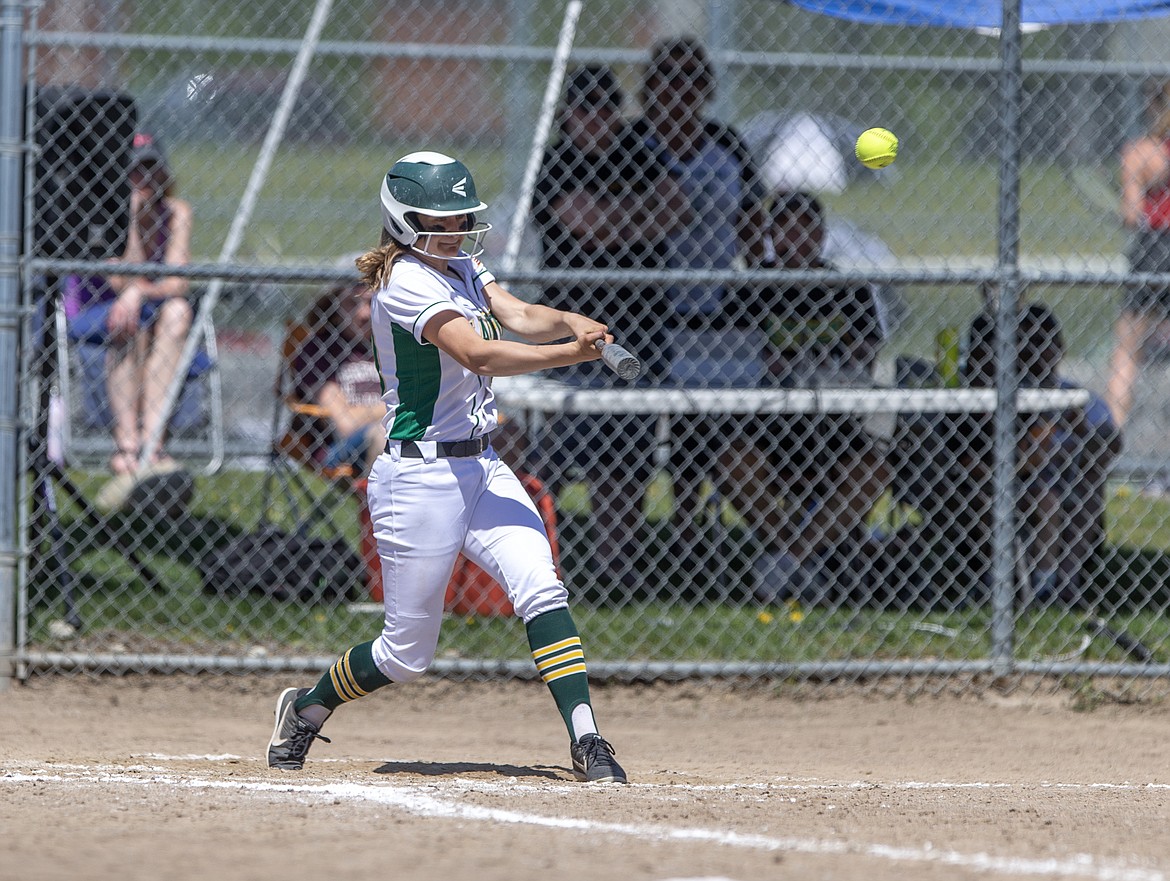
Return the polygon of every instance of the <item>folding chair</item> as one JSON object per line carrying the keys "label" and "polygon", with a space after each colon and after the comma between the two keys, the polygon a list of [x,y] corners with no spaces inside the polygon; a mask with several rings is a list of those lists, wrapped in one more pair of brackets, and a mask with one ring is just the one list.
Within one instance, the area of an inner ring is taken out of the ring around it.
{"label": "folding chair", "polygon": [[[54,315],[58,357],[57,372],[60,396],[66,404],[66,414],[60,425],[63,458],[70,464],[90,464],[110,457],[115,451],[112,433],[113,421],[106,388],[106,346],[70,340],[64,306],[58,301]],[[223,417],[222,388],[214,323],[210,315],[205,315],[202,328],[203,348],[196,353],[168,424],[166,450],[185,462],[206,458],[202,473],[213,474],[222,466],[225,452]]]}

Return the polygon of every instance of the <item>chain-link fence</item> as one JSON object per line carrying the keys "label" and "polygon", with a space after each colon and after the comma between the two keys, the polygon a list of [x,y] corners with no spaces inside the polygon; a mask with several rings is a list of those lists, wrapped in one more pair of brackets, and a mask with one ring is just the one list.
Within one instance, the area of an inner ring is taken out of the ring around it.
{"label": "chain-link fence", "polygon": [[[983,675],[1113,676],[1140,694],[1159,689],[1169,669],[1170,477],[1170,324],[1163,287],[1170,217],[1168,18],[1024,28],[1017,40],[979,29],[862,24],[770,0],[701,3],[589,0],[569,35],[563,3],[543,0],[432,0],[428,3],[252,4],[58,0],[20,9],[19,40],[4,42],[5,95],[22,117],[21,403],[14,634],[17,671],[319,668],[338,649],[379,631],[382,588],[362,493],[368,437],[355,417],[379,397],[353,256],[379,244],[378,186],[393,160],[420,148],[454,154],[470,168],[493,228],[483,260],[514,294],[598,317],[642,360],[643,375],[631,383],[595,364],[495,383],[506,424],[494,446],[526,478],[554,540],[595,674],[622,676],[953,677],[966,688]],[[523,633],[499,587],[461,563],[449,586],[438,672],[531,675]],[[871,171],[852,156],[857,135],[875,125],[899,136],[898,161]]]}

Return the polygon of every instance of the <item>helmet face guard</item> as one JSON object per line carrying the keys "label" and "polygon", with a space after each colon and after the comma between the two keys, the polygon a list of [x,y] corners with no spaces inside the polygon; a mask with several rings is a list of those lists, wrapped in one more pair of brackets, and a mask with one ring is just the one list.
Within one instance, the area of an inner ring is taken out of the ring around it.
{"label": "helmet face guard", "polygon": [[[380,197],[383,226],[395,241],[417,253],[440,259],[469,259],[483,252],[482,239],[491,228],[490,224],[475,222],[474,213],[488,208],[476,195],[474,181],[468,169],[461,162],[439,153],[425,151],[410,154],[394,164],[383,180]],[[420,214],[436,217],[449,217],[468,215],[468,229],[461,234],[473,241],[469,252],[453,258],[431,253],[428,249],[432,237],[460,235],[460,233],[429,233],[421,231],[418,218]]]}
{"label": "helmet face guard", "polygon": [[[492,229],[492,225],[485,222],[476,222],[474,214],[468,213],[468,229],[454,232],[416,232],[414,240],[408,247],[416,253],[439,259],[470,259],[480,256],[484,251],[483,241],[487,232]],[[460,236],[466,240],[465,252],[453,257],[446,255],[432,253],[429,249],[434,238],[450,236]],[[417,229],[417,215],[413,211],[411,219]],[[448,215],[433,215],[437,216],[450,216]]]}

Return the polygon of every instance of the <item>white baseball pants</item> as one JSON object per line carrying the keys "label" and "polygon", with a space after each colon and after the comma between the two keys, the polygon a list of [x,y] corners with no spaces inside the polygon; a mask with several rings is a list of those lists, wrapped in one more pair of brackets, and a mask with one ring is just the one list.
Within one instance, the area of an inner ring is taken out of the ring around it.
{"label": "white baseball pants", "polygon": [[396,444],[378,458],[368,478],[368,504],[382,569],[385,614],[383,631],[373,646],[373,658],[379,669],[394,682],[410,682],[423,674],[434,659],[441,626],[446,588],[460,551],[501,584],[518,615],[526,623],[542,613],[567,606],[567,590],[557,575],[543,522],[526,490],[492,449],[476,457],[434,458],[433,444],[419,443],[427,458],[403,458]]}

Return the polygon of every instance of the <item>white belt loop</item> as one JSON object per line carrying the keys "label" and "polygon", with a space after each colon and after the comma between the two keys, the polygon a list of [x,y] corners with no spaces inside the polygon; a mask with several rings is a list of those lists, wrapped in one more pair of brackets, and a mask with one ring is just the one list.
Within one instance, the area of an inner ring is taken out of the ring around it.
{"label": "white belt loop", "polygon": [[386,445],[385,451],[393,462],[397,462],[401,460],[401,441],[388,439]]}
{"label": "white belt loop", "polygon": [[433,463],[437,461],[437,442],[433,441],[423,441],[419,440],[414,442],[419,451],[422,455],[422,458],[425,463]]}

